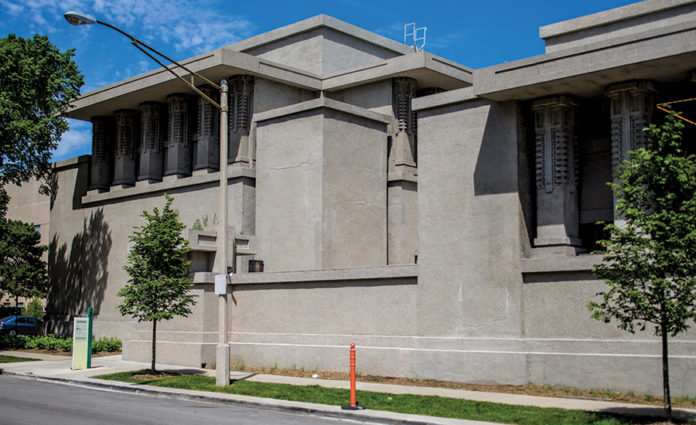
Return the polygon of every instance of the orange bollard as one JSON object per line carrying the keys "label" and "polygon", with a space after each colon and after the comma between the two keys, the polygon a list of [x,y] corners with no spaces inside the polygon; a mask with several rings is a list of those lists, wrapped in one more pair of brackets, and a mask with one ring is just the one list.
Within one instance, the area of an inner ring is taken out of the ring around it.
{"label": "orange bollard", "polygon": [[346,406],[342,406],[342,409],[347,410],[362,410],[365,408],[362,406],[358,406],[356,398],[356,356],[355,343],[352,343],[350,349],[350,405]]}
{"label": "orange bollard", "polygon": [[355,344],[352,342],[350,350],[350,406],[355,407],[357,406],[356,395],[356,363]]}

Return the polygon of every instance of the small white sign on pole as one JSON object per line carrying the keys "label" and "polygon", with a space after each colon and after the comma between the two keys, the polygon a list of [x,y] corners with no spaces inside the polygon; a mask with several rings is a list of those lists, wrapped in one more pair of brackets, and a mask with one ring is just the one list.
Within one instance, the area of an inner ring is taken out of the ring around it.
{"label": "small white sign on pole", "polygon": [[227,275],[215,275],[215,294],[218,295],[226,295],[227,293]]}

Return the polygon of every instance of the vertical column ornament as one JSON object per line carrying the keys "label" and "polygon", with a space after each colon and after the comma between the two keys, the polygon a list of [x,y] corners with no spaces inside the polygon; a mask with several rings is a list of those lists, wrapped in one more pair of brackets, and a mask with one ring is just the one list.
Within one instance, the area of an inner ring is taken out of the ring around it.
{"label": "vertical column ornament", "polygon": [[416,80],[404,77],[392,79],[392,105],[395,118],[397,122],[397,126],[392,144],[390,163],[397,167],[402,166],[416,167],[416,135],[417,131],[416,126],[416,115],[411,106],[411,101],[416,95]]}
{"label": "vertical column ornament", "polygon": [[114,129],[112,117],[98,116],[91,119],[93,127],[92,139],[91,178],[90,190],[107,191],[111,185],[113,177],[113,158],[114,148],[113,143]]}
{"label": "vertical column ornament", "polygon": [[535,161],[537,196],[537,236],[533,244],[538,247],[574,247],[579,246],[578,201],[576,188],[578,177],[577,144],[574,132],[576,104],[572,99],[566,96],[558,96],[535,101],[532,105],[535,117]]}
{"label": "vertical column ornament", "polygon": [[612,175],[616,175],[618,165],[630,159],[629,152],[646,146],[648,136],[641,130],[650,124],[653,110],[653,97],[655,90],[653,84],[647,81],[636,81],[609,86],[606,91],[606,95],[610,98],[612,157]]}
{"label": "vertical column ornament", "polygon": [[168,121],[168,139],[165,175],[190,176],[192,167],[192,158],[193,136],[196,127],[195,110],[195,106],[190,95],[177,93],[167,96],[169,108]]}
{"label": "vertical column ornament", "polygon": [[140,156],[138,180],[161,181],[163,173],[164,153],[164,148],[167,132],[167,122],[165,105],[158,102],[145,102],[140,104],[141,114],[141,131]]}
{"label": "vertical column ornament", "polygon": [[[193,166],[193,170],[206,169],[219,170],[219,130],[220,111],[204,98],[199,96],[198,99],[198,134],[196,148],[195,162]],[[212,99],[219,99],[220,95],[219,91],[210,85],[203,85],[198,88],[206,95]]]}
{"label": "vertical column ornament", "polygon": [[116,132],[116,142],[114,158],[114,176],[113,185],[118,185],[131,186],[135,184],[136,178],[136,152],[138,151],[139,137],[139,115],[138,111],[128,110],[119,110],[114,113]]}
{"label": "vertical column ornament", "polygon": [[[630,160],[630,152],[647,146],[647,134],[641,130],[650,124],[653,110],[653,99],[655,90],[653,84],[647,81],[634,81],[625,83],[616,84],[608,87],[605,93],[610,99],[611,130],[612,166],[612,177],[616,179],[619,165],[626,161]],[[618,217],[614,207],[615,213],[614,219],[616,224],[621,225],[622,219]],[[616,208],[617,199],[615,194],[613,203]]]}
{"label": "vertical column ornament", "polygon": [[229,151],[228,162],[240,163],[240,165],[251,163],[250,133],[253,110],[254,77],[250,75],[235,75],[228,78],[230,91],[229,100],[229,108],[230,112],[229,127]]}

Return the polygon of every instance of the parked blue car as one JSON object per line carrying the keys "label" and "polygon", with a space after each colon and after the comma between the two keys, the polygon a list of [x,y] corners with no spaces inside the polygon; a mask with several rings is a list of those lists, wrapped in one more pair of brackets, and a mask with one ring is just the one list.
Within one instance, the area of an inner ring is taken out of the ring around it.
{"label": "parked blue car", "polygon": [[39,322],[37,318],[29,316],[7,316],[7,317],[0,319],[0,334],[5,334],[14,335],[18,334],[29,335],[36,335],[38,330]]}

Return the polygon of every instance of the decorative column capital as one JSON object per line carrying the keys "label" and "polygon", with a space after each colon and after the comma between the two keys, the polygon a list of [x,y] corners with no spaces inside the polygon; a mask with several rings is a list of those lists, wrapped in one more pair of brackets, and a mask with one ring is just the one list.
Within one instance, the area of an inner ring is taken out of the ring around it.
{"label": "decorative column capital", "polygon": [[401,132],[405,132],[409,135],[414,135],[416,132],[416,120],[415,115],[412,111],[411,103],[412,99],[416,97],[416,80],[408,77],[398,77],[392,79],[392,90],[393,98],[392,103],[394,114],[398,124],[397,133]]}
{"label": "decorative column capital", "polygon": [[163,136],[161,129],[162,120],[166,118],[165,106],[164,103],[148,101],[140,104],[142,128],[142,139],[140,147],[140,153],[150,151],[161,152],[163,149],[163,141],[166,134],[166,129]]}
{"label": "decorative column capital", "polygon": [[228,81],[229,85],[229,102],[231,118],[230,121],[230,133],[243,132],[248,133],[250,128],[251,118],[253,111],[253,102],[254,76],[250,75],[235,75],[229,77]]}
{"label": "decorative column capital", "polygon": [[535,156],[537,196],[537,233],[534,242],[536,247],[543,247],[551,254],[576,254],[580,245],[578,217],[578,198],[576,189],[578,177],[578,166],[577,143],[575,135],[575,113],[579,103],[566,94],[535,100],[531,105],[535,116]]}
{"label": "decorative column capital", "polygon": [[646,146],[647,138],[642,129],[650,123],[654,106],[654,94],[656,90],[652,82],[642,80],[615,84],[606,88],[605,95],[610,98],[610,109],[612,144],[612,165],[615,173],[619,164],[629,159],[629,152]]}
{"label": "decorative column capital", "polygon": [[547,110],[555,108],[577,108],[578,104],[576,100],[571,96],[567,95],[557,95],[559,96],[545,97],[547,98],[538,99],[532,102],[532,110],[534,111]]}
{"label": "decorative column capital", "polygon": [[253,101],[255,80],[253,75],[247,75],[241,74],[228,77],[229,89],[229,125],[228,129],[229,139],[228,161],[241,165],[248,164],[252,164],[254,155],[253,148],[253,137],[251,134],[251,123],[253,115]]}
{"label": "decorative column capital", "polygon": [[645,80],[637,80],[635,81],[631,81],[609,85],[605,90],[605,94],[607,97],[614,98],[627,94],[650,94],[656,92],[655,86],[652,82]]}
{"label": "decorative column capital", "polygon": [[576,142],[574,133],[575,119],[575,113],[578,103],[571,97],[563,95],[536,100],[532,104],[532,109],[535,113],[536,167],[536,184],[538,189],[542,189],[546,192],[552,192],[557,186],[569,186],[572,192],[577,182],[577,165]]}
{"label": "decorative column capital", "polygon": [[[204,169],[215,170],[219,170],[219,147],[220,111],[204,97],[198,96],[197,131],[197,142],[194,162],[193,167],[194,170]],[[213,100],[220,98],[220,91],[208,84],[197,87],[200,91]]]}
{"label": "decorative column capital", "polygon": [[92,141],[92,155],[91,180],[90,189],[95,190],[104,191],[108,190],[111,185],[113,170],[113,155],[114,151],[113,140],[114,129],[113,118],[109,116],[95,116],[90,119],[93,126]]}
{"label": "decorative column capital", "polygon": [[192,149],[194,133],[196,129],[195,113],[196,107],[195,100],[191,95],[180,93],[175,93],[167,96],[168,106],[168,146],[166,164],[164,175],[170,175],[187,176],[191,174],[192,163]]}

